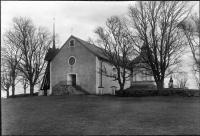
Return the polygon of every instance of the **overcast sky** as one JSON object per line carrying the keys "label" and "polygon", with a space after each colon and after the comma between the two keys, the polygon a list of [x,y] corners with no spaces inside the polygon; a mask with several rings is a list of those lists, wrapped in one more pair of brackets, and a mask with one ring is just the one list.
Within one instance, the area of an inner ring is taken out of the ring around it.
{"label": "overcast sky", "polygon": [[94,37],[94,31],[95,27],[104,25],[107,18],[113,15],[121,15],[127,13],[127,7],[134,4],[136,2],[127,1],[129,2],[98,2],[92,1],[94,2],[88,1],[81,2],[69,1],[7,1],[1,1],[1,17],[2,21],[1,24],[2,28],[2,32],[7,28],[13,17],[19,16],[26,17],[30,17],[35,25],[39,26],[43,26],[48,27],[52,32],[53,26],[53,17],[55,13],[55,29],[56,33],[58,33],[60,37],[60,41],[59,46],[62,46],[67,39],[68,39],[71,34],[71,28],[73,28],[72,34],[86,41],[90,37]]}
{"label": "overcast sky", "polygon": [[[98,26],[104,26],[107,18],[113,15],[122,15],[127,13],[127,7],[134,4],[134,1],[107,2],[85,1],[84,2],[78,1],[79,2],[73,1],[1,1],[1,36],[9,26],[9,24],[13,17],[27,17],[31,18],[36,26],[44,26],[48,28],[52,33],[53,29],[53,18],[55,13],[55,30],[59,35],[60,43],[56,46],[61,47],[70,36],[71,34],[82,39],[87,41],[88,37],[94,38],[94,29]],[[197,1],[195,4],[195,10],[199,12],[199,5]],[[72,34],[71,28],[73,28]],[[190,61],[185,60],[188,62]]]}
{"label": "overcast sky", "polygon": [[[3,33],[8,27],[13,17],[28,17],[32,19],[34,24],[38,26],[44,26],[48,28],[52,31],[53,29],[53,18],[55,13],[55,30],[59,35],[60,42],[58,46],[62,46],[71,34],[87,41],[88,37],[94,37],[94,29],[98,26],[104,26],[107,18],[113,15],[122,15],[127,13],[127,7],[134,4],[134,1],[106,2],[102,1],[98,2],[94,1],[64,1],[1,1],[1,33]],[[199,4],[195,4],[195,8],[196,10]],[[72,27],[73,29],[72,34],[71,31]]]}

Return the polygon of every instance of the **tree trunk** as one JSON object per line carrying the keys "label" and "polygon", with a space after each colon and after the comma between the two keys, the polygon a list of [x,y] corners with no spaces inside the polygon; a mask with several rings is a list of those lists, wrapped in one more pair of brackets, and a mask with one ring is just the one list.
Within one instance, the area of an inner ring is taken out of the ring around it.
{"label": "tree trunk", "polygon": [[156,82],[157,84],[158,96],[161,96],[163,92],[163,81],[158,81]]}
{"label": "tree trunk", "polygon": [[30,95],[33,96],[34,90],[34,85],[32,84],[30,84]]}
{"label": "tree trunk", "polygon": [[15,94],[15,83],[12,83],[12,96],[16,95]]}
{"label": "tree trunk", "polygon": [[6,92],[7,92],[7,98],[9,98],[9,87]]}
{"label": "tree trunk", "polygon": [[123,93],[124,87],[121,83],[120,85],[119,96],[123,96]]}
{"label": "tree trunk", "polygon": [[26,86],[24,86],[24,94],[26,94]]}

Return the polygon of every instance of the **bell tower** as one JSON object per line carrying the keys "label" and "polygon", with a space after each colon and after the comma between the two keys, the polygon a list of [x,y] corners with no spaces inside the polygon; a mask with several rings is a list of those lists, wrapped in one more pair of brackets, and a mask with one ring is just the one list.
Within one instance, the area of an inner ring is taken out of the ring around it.
{"label": "bell tower", "polygon": [[[44,94],[45,96],[50,95],[52,89],[51,86],[51,81],[50,83],[51,79],[50,80],[51,76],[51,65],[50,67],[51,62],[59,50],[58,47],[56,50],[55,41],[55,17],[54,15],[53,22],[53,43],[52,48],[49,48],[45,56],[44,60],[47,61],[47,64],[45,72],[42,83],[40,89],[40,90],[44,90]],[[49,90],[49,94],[48,92]]]}

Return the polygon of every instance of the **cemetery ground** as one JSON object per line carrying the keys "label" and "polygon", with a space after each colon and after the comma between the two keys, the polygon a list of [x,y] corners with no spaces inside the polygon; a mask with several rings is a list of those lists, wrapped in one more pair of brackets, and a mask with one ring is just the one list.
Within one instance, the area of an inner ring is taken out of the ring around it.
{"label": "cemetery ground", "polygon": [[120,134],[127,135],[127,134],[134,135],[157,135],[161,134],[172,135],[200,135],[200,97],[128,97],[106,96],[84,95],[75,96],[69,95],[71,96],[40,96],[3,99],[1,100],[2,116],[2,134],[7,135],[67,135],[71,134],[76,135],[103,135],[107,134],[120,135]]}

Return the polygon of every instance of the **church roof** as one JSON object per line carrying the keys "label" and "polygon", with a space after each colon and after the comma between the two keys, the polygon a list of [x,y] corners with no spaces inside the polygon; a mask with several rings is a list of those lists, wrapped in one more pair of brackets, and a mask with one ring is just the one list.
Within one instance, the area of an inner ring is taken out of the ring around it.
{"label": "church roof", "polygon": [[[70,37],[66,42],[72,37],[72,38],[76,39],[79,43],[85,47],[92,53],[96,56],[100,58],[101,59],[108,61],[110,60],[105,56],[105,55],[101,53],[101,48],[95,45],[85,41],[72,35]],[[132,62],[134,63],[138,63],[140,61],[141,57],[139,56],[135,58]],[[58,51],[54,54],[57,54],[59,51]],[[61,46],[60,50],[63,48]],[[53,59],[56,55],[52,58]],[[64,43],[63,47],[65,45]]]}
{"label": "church roof", "polygon": [[[78,41],[89,50],[91,51],[89,52],[91,52],[96,56],[102,59],[109,61],[109,59],[103,54],[101,52],[102,49],[99,47],[95,45],[90,43],[78,38],[73,36],[77,41]],[[139,63],[141,60],[141,56],[140,55],[138,56],[133,60],[129,62],[133,64],[135,63]]]}
{"label": "church roof", "polygon": [[91,52],[96,56],[102,59],[108,60],[108,58],[104,55],[101,53],[101,48],[95,45],[90,43],[78,38],[73,36],[73,38],[74,38],[78,41],[84,46]]}
{"label": "church roof", "polygon": [[141,55],[138,56],[134,59],[133,59],[132,63],[139,63],[142,59]]}
{"label": "church roof", "polygon": [[57,49],[49,48],[47,53],[46,54],[45,58],[43,59],[47,61],[52,60],[59,50],[60,49]]}

